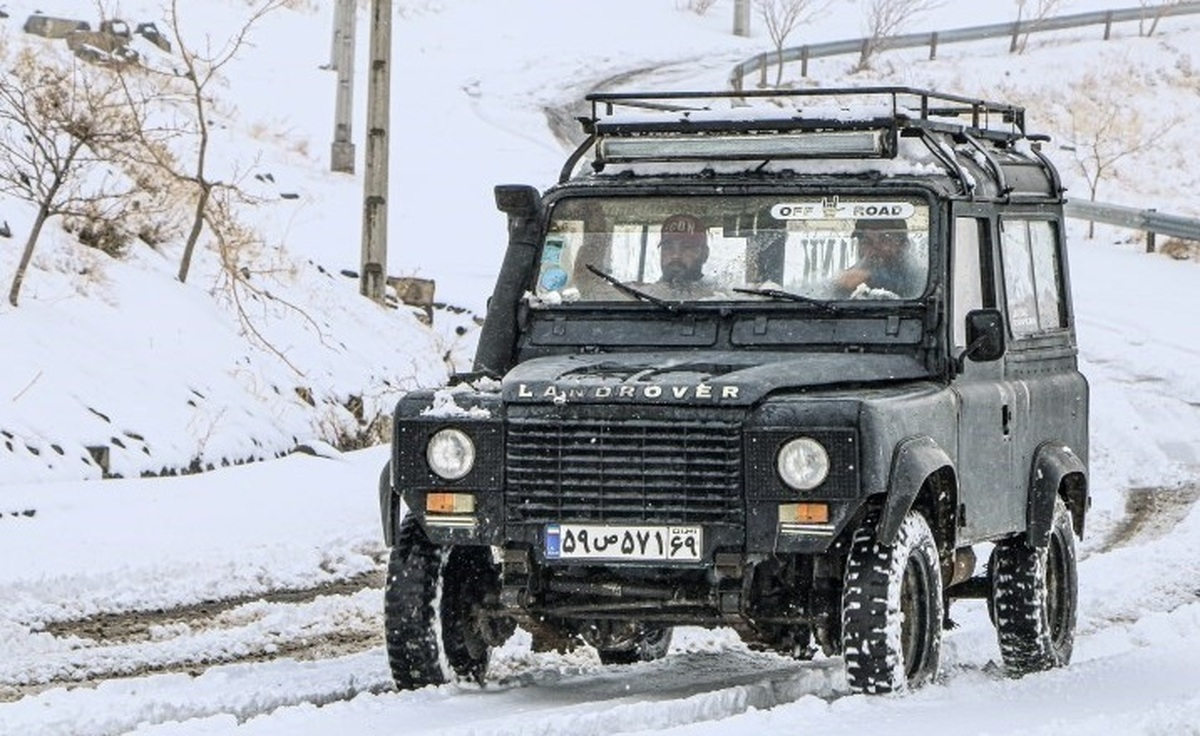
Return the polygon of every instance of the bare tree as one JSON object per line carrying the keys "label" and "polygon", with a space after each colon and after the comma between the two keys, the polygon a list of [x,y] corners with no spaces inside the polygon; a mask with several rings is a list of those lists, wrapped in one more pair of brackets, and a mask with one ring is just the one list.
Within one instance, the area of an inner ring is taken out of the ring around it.
{"label": "bare tree", "polygon": [[912,20],[921,14],[932,10],[942,5],[942,0],[871,0],[866,20],[867,28],[856,71],[862,71],[870,68],[872,58],[886,45],[887,39],[898,34],[906,22]]}
{"label": "bare tree", "polygon": [[[196,247],[205,229],[209,207],[215,191],[224,187],[237,187],[233,181],[213,175],[209,168],[212,139],[210,121],[217,103],[212,87],[220,82],[224,68],[249,45],[252,31],[263,18],[278,9],[295,6],[298,0],[249,0],[250,10],[239,28],[231,37],[216,45],[211,38],[206,38],[201,50],[186,33],[179,0],[172,0],[168,12],[167,24],[182,67],[173,73],[153,72],[161,89],[158,98],[159,106],[172,111],[173,128],[159,130],[155,136],[139,136],[143,147],[140,163],[157,167],[178,187],[188,190],[193,201],[177,277],[179,281],[186,282]],[[176,139],[170,144],[164,142],[168,137]],[[128,74],[125,87],[130,87]],[[129,93],[130,101],[137,95]]]}
{"label": "bare tree", "polygon": [[755,8],[769,35],[776,51],[778,60],[775,86],[780,87],[783,71],[783,48],[787,39],[797,26],[806,24],[829,7],[831,0],[755,0]]}
{"label": "bare tree", "polygon": [[206,236],[211,240],[219,268],[216,289],[235,312],[245,336],[272,353],[295,372],[300,373],[284,352],[273,346],[258,325],[252,306],[273,303],[304,320],[323,341],[322,329],[310,316],[266,288],[268,278],[286,275],[287,268],[281,260],[270,266],[262,236],[241,217],[241,213],[264,202],[248,191],[244,181],[249,177],[245,167],[225,166],[217,176],[209,164],[213,143],[211,119],[231,116],[222,106],[215,90],[223,83],[223,69],[248,47],[252,30],[265,16],[281,8],[306,7],[303,0],[247,0],[251,8],[236,32],[216,48],[211,38],[204,38],[202,51],[189,39],[179,0],[171,0],[167,24],[182,67],[178,69],[161,68],[152,64],[145,68],[126,68],[120,75],[125,96],[132,108],[145,101],[152,112],[132,144],[122,151],[121,164],[139,173],[139,178],[169,192],[177,213],[187,210],[177,231],[185,246],[177,276],[180,282],[186,282],[197,244]]}
{"label": "bare tree", "polygon": [[133,192],[132,182],[109,163],[114,147],[136,135],[139,123],[119,88],[116,78],[107,71],[27,49],[17,54],[8,72],[0,77],[0,192],[32,203],[37,209],[7,296],[11,305],[17,306],[24,278],[46,221],[55,217],[78,217],[82,222],[111,221],[121,200]]}
{"label": "bare tree", "polygon": [[[1037,0],[1031,4],[1030,0],[1015,0],[1017,7],[1017,18],[1010,44],[1010,53],[1024,54],[1030,35],[1049,17],[1058,11],[1062,0]],[[1024,33],[1019,32],[1022,26],[1024,20]],[[1026,20],[1025,14],[1028,9],[1030,14]]]}
{"label": "bare tree", "polygon": [[[1118,174],[1118,165],[1124,160],[1155,146],[1166,133],[1179,124],[1179,118],[1149,119],[1138,106],[1129,104],[1127,89],[1139,83],[1128,74],[1125,79],[1115,78],[1110,74],[1103,75],[1089,74],[1080,79],[1067,103],[1070,132],[1065,147],[1073,153],[1076,165],[1087,184],[1090,200],[1095,201],[1101,181]],[[1094,237],[1093,222],[1089,227],[1088,238]]]}
{"label": "bare tree", "polygon": [[1153,11],[1150,16],[1150,24],[1148,28],[1144,27],[1145,17],[1139,21],[1139,35],[1143,35],[1147,37],[1153,36],[1161,19],[1164,15],[1167,9],[1182,4],[1183,0],[1139,0],[1140,7],[1148,11]]}

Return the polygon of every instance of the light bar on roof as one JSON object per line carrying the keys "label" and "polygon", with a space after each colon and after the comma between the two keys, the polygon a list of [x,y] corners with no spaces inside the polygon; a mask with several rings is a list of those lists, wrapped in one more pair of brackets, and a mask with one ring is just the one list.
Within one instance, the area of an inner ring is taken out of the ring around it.
{"label": "light bar on roof", "polygon": [[882,158],[888,153],[883,130],[851,130],[847,131],[816,131],[794,134],[702,135],[672,136],[643,136],[601,139],[597,147],[597,160],[605,162],[731,160],[833,158]]}

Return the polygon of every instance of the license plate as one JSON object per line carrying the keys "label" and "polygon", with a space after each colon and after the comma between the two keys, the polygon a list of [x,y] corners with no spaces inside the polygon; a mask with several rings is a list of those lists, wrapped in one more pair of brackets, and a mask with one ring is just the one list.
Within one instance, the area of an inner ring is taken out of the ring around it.
{"label": "license plate", "polygon": [[626,526],[571,524],[548,524],[545,529],[545,554],[548,559],[636,560],[675,561],[697,561],[701,559],[702,541],[702,528],[698,526]]}

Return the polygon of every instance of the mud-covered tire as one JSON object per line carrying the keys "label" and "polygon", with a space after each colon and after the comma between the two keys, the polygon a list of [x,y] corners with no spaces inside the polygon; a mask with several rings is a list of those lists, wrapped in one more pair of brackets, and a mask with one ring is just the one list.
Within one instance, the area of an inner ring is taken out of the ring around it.
{"label": "mud-covered tire", "polygon": [[632,645],[619,648],[596,648],[601,662],[606,665],[625,665],[641,662],[654,661],[665,656],[669,648],[673,633],[673,627],[653,626],[647,626],[642,633]]}
{"label": "mud-covered tire", "polygon": [[1055,504],[1049,544],[1043,548],[1033,547],[1024,534],[997,542],[991,557],[989,573],[992,580],[992,605],[1001,655],[1008,675],[1017,676],[1067,665],[1071,659],[1077,614],[1077,589],[1078,585],[1075,536],[1070,512],[1060,497]]}
{"label": "mud-covered tire", "polygon": [[847,559],[842,602],[842,645],[848,683],[854,692],[877,694],[917,688],[936,678],[940,655],[943,606],[942,584],[938,552],[930,527],[921,514],[911,510],[902,522],[894,544],[886,547],[877,540],[877,519],[870,515],[854,534]]}
{"label": "mud-covered tire", "polygon": [[407,516],[402,523],[390,555],[385,592],[385,638],[390,668],[397,688],[406,690],[445,683],[456,677],[482,682],[490,655],[490,649],[479,613],[487,598],[497,587],[496,572],[486,548],[466,547],[439,547],[429,541],[415,518]]}

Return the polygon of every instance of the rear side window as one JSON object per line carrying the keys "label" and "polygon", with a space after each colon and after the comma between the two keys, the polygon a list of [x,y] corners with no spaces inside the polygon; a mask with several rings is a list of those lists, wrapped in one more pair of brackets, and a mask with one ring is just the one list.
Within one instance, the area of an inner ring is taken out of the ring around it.
{"label": "rear side window", "polygon": [[1056,229],[1051,221],[1006,219],[1002,223],[1001,255],[1010,326],[1013,334],[1018,337],[1066,327],[1066,318],[1063,297],[1059,247]]}

